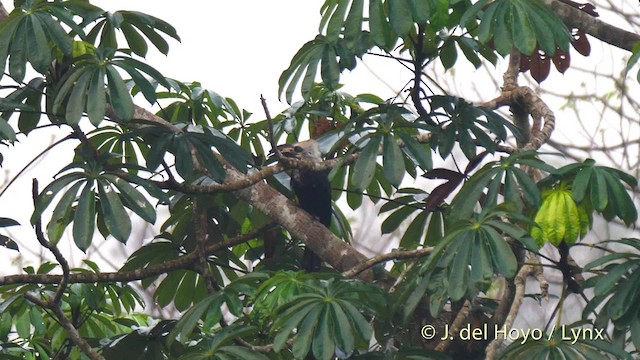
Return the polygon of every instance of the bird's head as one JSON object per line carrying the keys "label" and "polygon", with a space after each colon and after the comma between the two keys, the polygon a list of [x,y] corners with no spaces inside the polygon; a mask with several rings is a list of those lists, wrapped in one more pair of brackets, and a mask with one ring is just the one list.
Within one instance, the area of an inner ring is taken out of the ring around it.
{"label": "bird's head", "polygon": [[304,160],[318,162],[322,161],[321,153],[318,145],[315,140],[308,140],[292,144],[285,144],[278,146],[279,150],[284,157],[290,158],[294,158],[300,160]]}

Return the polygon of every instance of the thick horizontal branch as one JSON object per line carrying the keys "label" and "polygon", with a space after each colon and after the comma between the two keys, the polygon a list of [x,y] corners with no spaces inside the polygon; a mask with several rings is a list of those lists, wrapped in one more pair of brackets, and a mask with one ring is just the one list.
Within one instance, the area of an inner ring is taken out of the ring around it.
{"label": "thick horizontal branch", "polygon": [[618,28],[610,24],[596,18],[578,9],[563,3],[557,0],[545,0],[545,2],[566,24],[580,29],[584,31],[588,34],[609,44],[625,50],[632,51],[634,45],[640,41],[640,35]]}
{"label": "thick horizontal branch", "polygon": [[[68,283],[89,283],[112,282],[127,282],[139,280],[163,274],[174,270],[190,268],[199,255],[195,252],[191,252],[174,260],[172,260],[158,265],[150,266],[146,268],[122,272],[96,273],[74,273],[69,275]],[[19,284],[53,284],[60,283],[63,277],[62,275],[41,274],[19,274],[17,275],[0,276],[0,285]],[[274,224],[268,224],[254,230],[206,247],[205,252],[210,255],[215,252],[250,240],[254,238]]]}

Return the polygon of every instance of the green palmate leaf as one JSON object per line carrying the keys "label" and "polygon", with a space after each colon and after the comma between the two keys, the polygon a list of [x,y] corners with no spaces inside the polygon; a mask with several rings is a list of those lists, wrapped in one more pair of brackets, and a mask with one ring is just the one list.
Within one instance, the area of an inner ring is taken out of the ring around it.
{"label": "green palmate leaf", "polygon": [[[479,13],[489,0],[480,0],[467,9],[461,18],[459,23],[463,26],[468,28],[471,26],[475,26],[476,23],[475,20]],[[487,26],[491,26],[488,23]],[[473,22],[473,25],[470,23]]]}
{"label": "green palmate leaf", "polygon": [[335,346],[335,339],[330,335],[330,331],[333,327],[333,319],[330,307],[323,310],[323,315],[318,322],[318,326],[315,333],[315,340],[312,344],[312,352],[316,359],[329,360],[333,358]]}
{"label": "green palmate leaf", "polygon": [[383,234],[390,233],[398,229],[401,224],[410,217],[412,213],[418,210],[417,208],[408,206],[403,206],[386,218],[383,222],[381,226],[381,230]]}
{"label": "green palmate leaf", "polygon": [[597,282],[594,288],[594,292],[596,296],[610,295],[611,292],[621,279],[624,276],[628,277],[629,273],[630,273],[637,269],[639,264],[631,261],[628,261],[623,263],[616,265],[612,268],[611,267],[607,273],[602,275],[597,278]]}
{"label": "green palmate leaf", "polygon": [[331,310],[334,315],[335,319],[334,318],[332,333],[336,335],[336,343],[339,348],[345,353],[350,353],[354,350],[355,346],[355,338],[350,329],[351,325],[348,317],[342,307],[336,304],[332,304]]}
{"label": "green palmate leaf", "polygon": [[469,281],[469,266],[472,250],[472,246],[460,246],[454,257],[450,268],[449,287],[448,289],[449,295],[454,302],[460,299],[465,295]]}
{"label": "green palmate leaf", "polygon": [[322,58],[325,51],[326,39],[318,35],[315,39],[304,44],[292,59],[290,65],[280,76],[278,81],[279,87],[278,93],[280,97],[284,90],[287,103],[291,104],[294,91],[301,77],[306,71],[309,75],[309,79],[305,78],[304,84],[309,87],[301,89],[303,94],[310,94],[313,83],[317,69],[311,69],[312,66],[317,66]]}
{"label": "green palmate leaf", "polygon": [[11,43],[9,65],[9,72],[12,78],[19,82],[23,80],[25,75],[27,56],[27,50],[25,44],[27,44],[28,33],[26,21],[21,21],[17,27],[13,39]]}
{"label": "green palmate leaf", "polygon": [[191,139],[191,143],[195,148],[198,154],[198,159],[204,166],[207,170],[209,175],[214,181],[221,183],[225,180],[226,171],[220,162],[216,157],[209,147],[200,141],[199,140]]}
{"label": "green palmate leaf", "polygon": [[65,115],[67,122],[71,125],[77,125],[82,117],[87,98],[87,90],[93,77],[93,73],[88,70],[83,72],[81,76],[77,80],[72,90],[67,103]]}
{"label": "green palmate leaf", "polygon": [[209,310],[214,311],[220,307],[221,303],[221,298],[219,293],[215,293],[203,299],[197,304],[189,309],[186,313],[184,313],[168,337],[169,345],[178,338],[182,341],[186,341],[191,338],[189,336],[197,324]]}
{"label": "green palmate leaf", "polygon": [[417,248],[421,241],[422,235],[425,229],[426,222],[429,215],[430,214],[424,211],[419,213],[416,217],[411,223],[402,237],[400,241],[400,247],[405,248]]}
{"label": "green palmate leaf", "polygon": [[397,132],[397,133],[403,141],[405,146],[403,149],[411,158],[415,160],[420,167],[424,170],[431,170],[433,167],[433,163],[432,159],[431,150],[428,144],[421,144],[418,142],[411,136],[403,132]]}
{"label": "green palmate leaf", "polygon": [[410,7],[410,11],[413,17],[414,21],[420,24],[426,23],[430,18],[431,11],[429,3],[427,1],[417,0],[408,0],[409,5]]}
{"label": "green palmate leaf", "polygon": [[324,83],[330,90],[336,89],[339,83],[340,75],[340,71],[336,52],[334,47],[329,44],[325,44],[323,51],[322,60],[320,68],[321,72],[321,76]]}
{"label": "green palmate leaf", "polygon": [[337,40],[342,30],[345,20],[345,16],[347,12],[348,8],[348,1],[339,1],[335,9],[332,13],[327,25],[326,32],[327,39],[329,42],[333,42]]}
{"label": "green palmate leaf", "polygon": [[[548,25],[543,15],[536,11],[529,11],[525,13],[527,13],[532,26],[535,32],[535,36],[537,40],[538,46],[543,50],[546,55],[551,56],[555,53],[556,48],[556,44],[553,32],[548,31]],[[530,10],[525,6],[524,6],[524,11]]]}
{"label": "green palmate leaf", "polygon": [[628,227],[629,226],[636,221],[638,216],[635,204],[620,182],[610,172],[603,172],[603,175],[607,183],[608,193],[613,200],[609,203],[609,207],[615,207],[616,213],[625,223]]}
{"label": "green palmate leaf", "polygon": [[37,77],[28,82],[28,89],[26,92],[26,97],[24,103],[28,108],[22,110],[19,116],[18,125],[19,130],[27,134],[31,131],[36,128],[41,118],[41,111],[44,85],[45,85],[43,78]]}
{"label": "green palmate leaf", "polygon": [[409,5],[408,0],[396,0],[394,1],[387,2],[389,9],[389,21],[392,28],[399,37],[405,37],[412,30],[414,26],[413,19],[410,6]]}
{"label": "green palmate leaf", "polygon": [[95,229],[95,219],[96,215],[95,202],[95,193],[90,183],[87,183],[85,186],[78,199],[78,204],[73,222],[73,238],[76,245],[79,249],[85,252],[91,244]]}
{"label": "green palmate leaf", "polygon": [[184,311],[188,309],[192,304],[194,300],[195,291],[199,275],[194,272],[190,271],[185,273],[180,282],[180,284],[175,291],[175,297],[173,300],[177,310],[180,311]]}
{"label": "green palmate leaf", "polygon": [[118,195],[109,183],[102,179],[98,179],[98,191],[100,199],[100,204],[105,224],[111,235],[121,242],[126,243],[127,240],[131,232],[131,221]]}
{"label": "green palmate leaf", "polygon": [[4,119],[0,117],[0,138],[8,140],[12,142],[16,140],[16,135],[15,131],[11,125]]}
{"label": "green palmate leaf", "polygon": [[178,296],[177,291],[180,284],[182,280],[186,277],[189,272],[188,270],[179,270],[168,273],[167,275],[158,286],[154,294],[154,298],[160,306],[166,306]]}
{"label": "green palmate leaf", "polygon": [[[35,17],[39,20],[42,26],[45,31],[44,34],[49,42],[50,39],[65,55],[71,54],[72,48],[72,40],[58,21],[56,21],[51,17],[50,13],[40,12],[34,12]],[[40,50],[44,52],[44,48]]]}
{"label": "green palmate leaf", "polygon": [[515,1],[511,7],[512,33],[512,38],[517,49],[525,55],[531,55],[536,47],[536,33],[534,30],[526,8],[520,5],[518,1]]}
{"label": "green palmate leaf", "polygon": [[378,154],[378,150],[382,137],[377,136],[375,137],[371,137],[363,149],[359,157],[356,161],[353,167],[353,171],[351,177],[352,184],[358,189],[362,190],[368,187],[371,183],[375,174],[377,162],[376,161]]}
{"label": "green palmate leaf", "polygon": [[315,304],[308,312],[299,324],[298,336],[296,338],[293,345],[293,353],[296,358],[304,358],[311,348],[312,341],[317,325],[319,316],[322,314],[323,307],[319,305]]}
{"label": "green palmate leaf", "polygon": [[119,195],[124,205],[146,221],[153,224],[156,219],[156,213],[154,208],[144,195],[126,181],[120,178],[109,175],[103,177],[116,186],[119,191]]}
{"label": "green palmate leaf", "polygon": [[[493,3],[489,5],[482,15],[478,30],[478,38],[481,42],[486,43],[491,39],[495,30],[496,24],[494,24],[494,19],[496,12],[498,8],[497,3],[493,2]],[[469,9],[469,18],[475,15],[471,13],[473,7]],[[477,6],[482,2],[478,2],[475,6],[481,7],[485,5]],[[485,0],[484,3],[485,3],[489,0]]]}
{"label": "green palmate leaf", "polygon": [[396,41],[390,41],[391,26],[387,20],[385,15],[383,1],[381,0],[369,0],[369,27],[372,37],[374,43],[384,49],[390,49]]}
{"label": "green palmate leaf", "polygon": [[385,176],[390,183],[396,187],[398,187],[402,181],[405,173],[404,159],[400,148],[391,133],[384,136],[383,147],[383,167]]}
{"label": "green palmate leaf", "polygon": [[477,70],[482,64],[480,57],[477,55],[480,50],[480,46],[475,39],[465,37],[461,37],[456,39],[456,40],[466,59],[473,64]]}
{"label": "green palmate leaf", "polygon": [[121,30],[131,50],[137,55],[144,57],[148,50],[148,46],[142,35],[129,23],[123,23],[121,26]]}
{"label": "green palmate leaf", "polygon": [[515,276],[517,269],[517,260],[513,252],[503,237],[498,234],[492,227],[487,227],[486,229],[489,248],[491,252],[493,265],[497,272],[508,278]]}
{"label": "green palmate leaf", "polygon": [[637,266],[635,270],[628,278],[617,290],[607,304],[607,312],[612,320],[624,321],[623,317],[631,317],[637,314],[638,306],[638,300],[640,296],[637,290],[640,285],[640,273]]}
{"label": "green palmate leaf", "polygon": [[105,70],[102,67],[95,70],[87,92],[87,114],[91,123],[95,126],[98,126],[104,118],[106,110],[106,97],[104,85]]}
{"label": "green palmate leaf", "polygon": [[68,191],[63,194],[60,200],[54,209],[51,219],[47,226],[47,235],[51,244],[57,244],[61,237],[65,228],[68,226],[71,221],[72,207],[73,203],[76,199],[77,193],[80,188],[83,184],[82,182],[78,182],[71,187]]}
{"label": "green palmate leaf", "polygon": [[208,129],[212,135],[207,137],[208,140],[229,163],[241,172],[246,173],[248,169],[248,165],[253,165],[253,159],[250,153],[223,134],[214,129]]}
{"label": "green palmate leaf", "polygon": [[[499,54],[505,56],[510,52],[513,47],[513,42],[511,34],[510,19],[511,13],[508,2],[494,2],[486,12],[482,19],[481,25],[486,21],[493,22],[492,33],[489,34],[489,40],[493,34],[494,45]],[[488,18],[487,14],[493,15],[493,18]],[[491,8],[495,8],[495,12],[490,12]]]}
{"label": "green palmate leaf", "polygon": [[448,69],[452,68],[455,64],[457,59],[457,52],[454,39],[451,38],[447,41],[446,41],[440,49],[440,59],[444,68]]}
{"label": "green palmate leaf", "polygon": [[21,224],[15,220],[10,218],[0,217],[0,228],[6,227],[17,226]]}
{"label": "green palmate leaf", "polygon": [[21,81],[24,76],[25,65],[28,60],[36,71],[44,74],[52,63],[52,47],[56,46],[55,51],[61,51],[65,56],[71,53],[71,39],[62,28],[59,22],[53,20],[46,6],[38,2],[33,2],[20,9],[15,9],[3,24],[0,39],[0,60],[4,65],[7,54],[11,54],[10,71],[17,81]]}
{"label": "green palmate leaf", "polygon": [[55,180],[50,184],[39,194],[34,212],[31,218],[31,224],[35,224],[39,221],[43,213],[50,204],[54,198],[58,195],[63,188],[67,186],[71,183],[84,177],[82,173],[71,173],[71,174],[67,174]]}
{"label": "green palmate leaf", "polygon": [[108,82],[109,100],[117,116],[126,121],[130,120],[133,117],[134,105],[128,90],[122,78],[113,65],[106,65],[106,71]]}
{"label": "green palmate leaf", "polygon": [[486,233],[480,233],[478,237],[474,238],[474,244],[470,263],[471,267],[470,272],[471,277],[470,280],[474,283],[479,284],[486,283],[490,283],[493,275],[492,259],[491,254],[492,254],[491,249],[488,243],[489,241],[486,237]]}
{"label": "green palmate leaf", "polygon": [[351,5],[350,9],[344,24],[344,37],[346,41],[347,46],[351,48],[355,47],[361,35],[363,19],[364,5],[364,0],[354,0]]}
{"label": "green palmate leaf", "polygon": [[607,207],[608,201],[607,185],[604,177],[602,173],[596,170],[591,176],[590,197],[591,203],[595,210],[602,212]]}
{"label": "green palmate leaf", "polygon": [[54,102],[52,106],[52,110],[56,115],[65,113],[66,109],[62,109],[66,104],[68,94],[73,88],[76,82],[79,78],[85,74],[88,69],[85,67],[75,69],[71,70],[60,80],[61,84],[62,84],[55,97]]}
{"label": "green palmate leaf", "polygon": [[31,42],[27,43],[28,49],[27,58],[35,70],[41,73],[46,72],[50,65],[52,60],[51,53],[46,35],[44,30],[43,25],[38,17],[34,15],[32,15],[25,19],[26,26],[25,30],[31,33]]}
{"label": "green palmate leaf", "polygon": [[461,219],[467,218],[472,214],[477,201],[483,193],[484,188],[489,180],[500,172],[500,168],[492,168],[487,165],[477,172],[470,178],[465,183],[456,196],[452,204],[452,212]]}

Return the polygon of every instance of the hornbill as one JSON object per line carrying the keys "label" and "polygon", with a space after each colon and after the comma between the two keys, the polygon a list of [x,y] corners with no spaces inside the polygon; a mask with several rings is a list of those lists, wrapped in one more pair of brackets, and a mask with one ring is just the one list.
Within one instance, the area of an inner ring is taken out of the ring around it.
{"label": "hornbill", "polygon": [[[330,226],[332,214],[331,195],[331,186],[328,177],[328,171],[324,170],[296,169],[290,170],[291,186],[298,200],[299,206],[328,228]],[[286,144],[278,146],[278,148],[284,157],[293,158],[306,161],[312,161],[318,163],[322,161],[321,154],[317,142],[313,140],[307,140],[293,144]],[[322,260],[307,247],[305,248],[302,264],[303,269],[308,272],[318,271]]]}

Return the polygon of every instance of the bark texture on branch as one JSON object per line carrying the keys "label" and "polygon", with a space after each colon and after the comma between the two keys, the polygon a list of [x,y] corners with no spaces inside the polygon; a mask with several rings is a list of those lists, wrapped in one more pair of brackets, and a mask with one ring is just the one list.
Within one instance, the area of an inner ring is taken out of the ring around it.
{"label": "bark texture on branch", "polygon": [[567,25],[581,29],[590,35],[613,46],[626,50],[632,51],[634,45],[640,41],[640,35],[621,29],[594,17],[576,8],[572,7],[557,0],[543,0]]}

